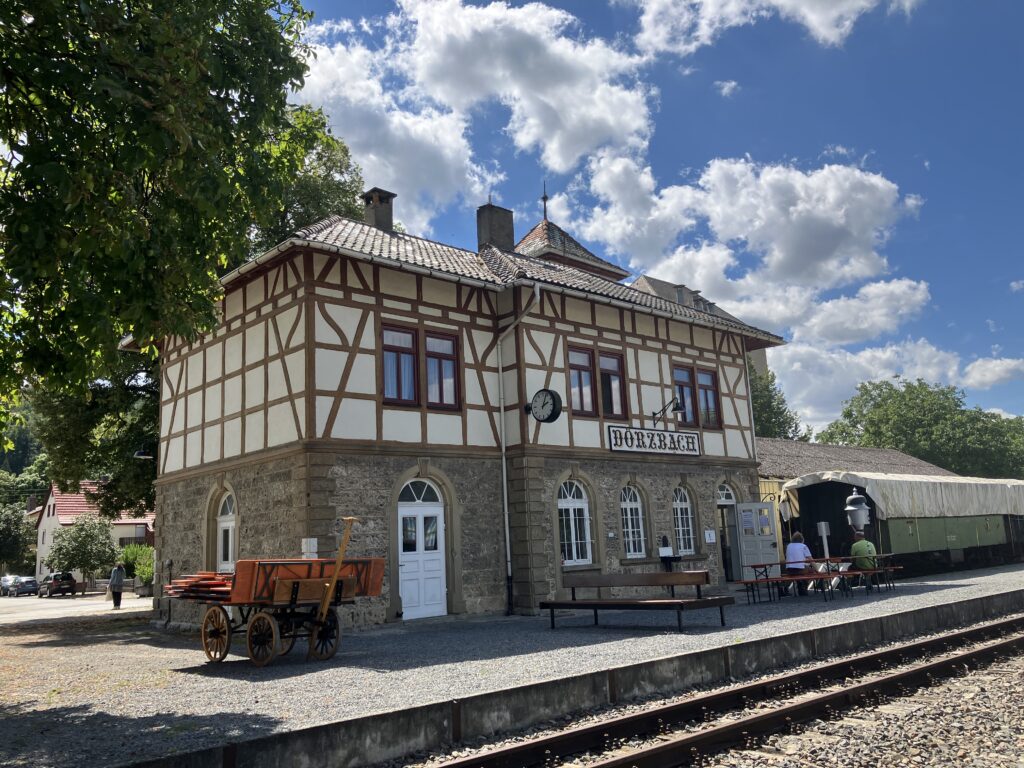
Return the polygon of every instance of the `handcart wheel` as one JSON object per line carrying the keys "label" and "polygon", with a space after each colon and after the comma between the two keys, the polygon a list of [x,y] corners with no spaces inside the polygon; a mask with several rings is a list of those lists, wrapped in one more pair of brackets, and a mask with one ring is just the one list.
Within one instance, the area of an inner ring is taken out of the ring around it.
{"label": "handcart wheel", "polygon": [[212,605],[207,610],[201,623],[201,640],[204,651],[211,662],[220,662],[226,657],[230,649],[232,632],[230,620],[225,609],[219,605]]}
{"label": "handcart wheel", "polygon": [[340,625],[336,611],[332,608],[328,610],[323,626],[314,625],[309,642],[309,655],[318,660],[327,660],[333,657],[337,651],[340,644]]}
{"label": "handcart wheel", "polygon": [[262,611],[255,614],[250,620],[247,632],[247,647],[251,661],[258,667],[266,666],[276,655],[280,640],[278,624],[274,617],[267,613]]}
{"label": "handcart wheel", "polygon": [[295,633],[298,628],[295,624],[290,621],[284,620],[279,620],[280,647],[278,653],[281,656],[287,655],[293,648],[296,640]]}

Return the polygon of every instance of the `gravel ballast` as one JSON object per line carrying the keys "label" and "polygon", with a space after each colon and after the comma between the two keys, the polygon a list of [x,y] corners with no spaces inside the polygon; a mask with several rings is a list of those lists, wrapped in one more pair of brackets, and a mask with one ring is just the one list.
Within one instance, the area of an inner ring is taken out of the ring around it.
{"label": "gravel ballast", "polygon": [[135,619],[13,625],[0,628],[0,673],[4,694],[0,703],[0,765],[37,766],[74,764],[79,768],[116,765],[264,734],[450,699],[653,659],[1024,588],[1024,566],[1016,565],[900,582],[896,591],[824,603],[817,595],[746,606],[740,594],[737,605],[726,610],[728,627],[718,627],[718,611],[707,610],[685,615],[683,634],[675,631],[674,618],[655,612],[605,613],[600,627],[592,627],[589,614],[559,619],[559,629],[550,631],[546,617],[460,617],[395,624],[347,634],[336,657],[329,662],[306,661],[304,643],[263,669],[254,668],[244,655],[244,638],[236,642],[231,656],[219,665],[206,664],[197,636],[161,632]]}

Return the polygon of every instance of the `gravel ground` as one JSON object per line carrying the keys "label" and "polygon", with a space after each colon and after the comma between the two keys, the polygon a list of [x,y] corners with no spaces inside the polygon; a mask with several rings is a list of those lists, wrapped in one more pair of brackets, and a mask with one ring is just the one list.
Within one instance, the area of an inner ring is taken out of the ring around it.
{"label": "gravel ground", "polygon": [[1024,658],[1017,657],[916,692],[914,696],[874,707],[860,708],[835,721],[814,721],[797,734],[772,736],[759,746],[707,759],[704,764],[708,768],[810,768],[814,766],[843,766],[847,768],[875,768],[885,766],[920,768],[959,766],[966,768],[1022,768],[1024,764],[1024,698],[1020,697],[1024,671]]}
{"label": "gravel ground", "polygon": [[[717,610],[707,610],[684,616],[685,632],[674,632],[674,617],[654,612],[602,613],[602,627],[591,627],[589,615],[559,619],[559,630],[549,631],[546,617],[453,617],[385,626],[347,634],[336,657],[328,663],[306,661],[301,641],[291,655],[259,670],[241,655],[233,655],[220,665],[206,664],[196,635],[165,634],[131,616],[0,626],[0,679],[4,680],[0,711],[0,765],[74,765],[78,768],[109,766],[271,732],[298,728],[698,650],[931,605],[1024,588],[1024,566],[1016,565],[902,582],[896,591],[825,603],[815,596],[747,606],[743,602],[726,610],[729,627],[719,628]],[[235,643],[235,654],[244,653],[244,643]]]}

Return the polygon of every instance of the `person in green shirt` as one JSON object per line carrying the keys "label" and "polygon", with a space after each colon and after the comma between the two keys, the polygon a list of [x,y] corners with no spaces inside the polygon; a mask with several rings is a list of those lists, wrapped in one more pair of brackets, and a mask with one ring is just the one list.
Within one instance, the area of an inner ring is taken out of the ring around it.
{"label": "person in green shirt", "polygon": [[855,531],[855,540],[850,550],[850,554],[854,568],[858,570],[870,570],[876,568],[876,550],[872,542],[866,539],[863,531]]}

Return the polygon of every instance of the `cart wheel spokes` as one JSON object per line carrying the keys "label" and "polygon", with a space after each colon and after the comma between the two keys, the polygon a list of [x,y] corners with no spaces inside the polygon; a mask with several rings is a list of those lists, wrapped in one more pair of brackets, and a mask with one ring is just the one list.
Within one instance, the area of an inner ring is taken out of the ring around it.
{"label": "cart wheel spokes", "polygon": [[204,651],[211,662],[220,662],[226,657],[230,649],[232,631],[229,617],[225,609],[219,605],[214,605],[209,607],[204,616],[201,627],[201,640]]}
{"label": "cart wheel spokes", "polygon": [[269,663],[276,655],[280,639],[277,621],[268,613],[262,611],[257,613],[251,618],[247,632],[247,645],[250,658],[256,666],[261,667]]}
{"label": "cart wheel spokes", "polygon": [[336,611],[332,607],[328,612],[322,625],[313,627],[309,642],[309,655],[319,660],[328,660],[334,656],[339,647],[341,634],[340,625]]}
{"label": "cart wheel spokes", "polygon": [[279,620],[280,647],[277,655],[282,656],[286,655],[293,649],[296,639],[295,634],[299,628],[295,623],[287,620]]}

